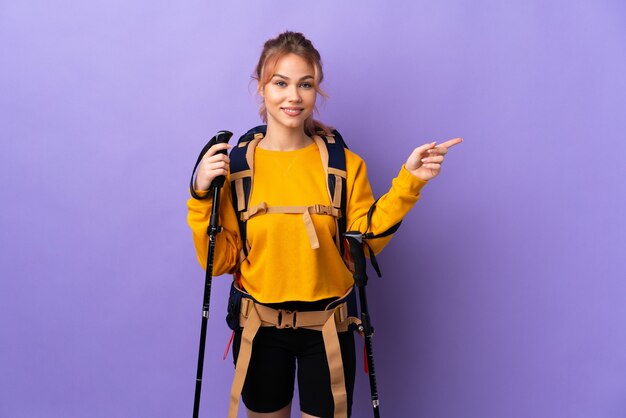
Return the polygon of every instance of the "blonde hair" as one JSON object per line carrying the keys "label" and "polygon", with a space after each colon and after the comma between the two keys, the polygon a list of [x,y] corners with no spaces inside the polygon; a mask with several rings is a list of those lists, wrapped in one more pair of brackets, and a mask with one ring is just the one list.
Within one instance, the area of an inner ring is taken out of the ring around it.
{"label": "blonde hair", "polygon": [[[285,31],[276,37],[265,42],[261,55],[257,64],[255,73],[252,77],[258,82],[258,91],[261,91],[266,84],[270,81],[274,73],[274,69],[281,58],[289,54],[294,54],[302,58],[313,66],[315,72],[313,86],[317,93],[324,97],[327,97],[326,93],[321,90],[320,84],[323,79],[323,74],[321,56],[310,41],[301,33],[289,31]],[[310,136],[314,134],[320,129],[329,134],[331,129],[324,124],[310,116],[305,122],[305,133]],[[267,110],[264,102],[262,102],[259,109],[259,113],[263,122],[267,123]]]}

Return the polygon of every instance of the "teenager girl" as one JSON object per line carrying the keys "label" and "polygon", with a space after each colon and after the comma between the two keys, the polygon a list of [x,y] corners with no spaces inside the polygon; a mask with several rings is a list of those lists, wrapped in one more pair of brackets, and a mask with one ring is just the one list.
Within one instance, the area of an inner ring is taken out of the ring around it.
{"label": "teenager girl", "polygon": [[[266,133],[254,149],[254,184],[250,198],[250,207],[264,202],[269,207],[329,205],[325,168],[321,163],[319,142],[314,139],[318,131],[330,132],[328,127],[313,118],[317,97],[324,94],[320,87],[323,76],[320,54],[301,33],[285,32],[265,43],[255,74],[262,103],[259,114],[267,126]],[[300,214],[271,213],[248,219],[246,243],[241,241],[236,212],[232,206],[230,183],[227,178],[221,198],[219,211],[223,230],[217,237],[213,274],[236,273],[240,287],[263,306],[278,310],[304,312],[324,311],[331,302],[345,295],[353,285],[353,279],[337,248],[335,240],[336,225],[333,217],[319,212],[311,215],[317,241],[314,246]],[[295,381],[297,376],[302,417],[329,417],[350,414],[355,373],[354,337],[350,331],[338,334],[347,407],[341,413],[337,410],[322,333],[313,329],[264,326],[254,336],[250,360],[242,390],[242,397],[249,417],[289,418]],[[385,231],[400,221],[417,201],[423,186],[438,174],[448,149],[462,141],[458,138],[438,145],[434,142],[415,148],[401,168],[389,191],[379,199],[368,230],[375,234]],[[347,229],[366,232],[368,211],[374,201],[363,160],[354,153],[345,149],[347,201]],[[188,202],[188,217],[199,261],[205,267],[208,239],[206,232],[211,211],[211,201],[190,198]],[[198,168],[194,188],[200,193],[206,191],[215,177],[229,174],[229,156],[217,152],[231,148],[225,144],[218,144],[209,149]],[[233,356],[237,362],[243,331],[237,330],[233,346]],[[390,238],[381,238],[370,242],[375,252],[381,251]],[[248,256],[240,262],[243,245],[248,245]]]}

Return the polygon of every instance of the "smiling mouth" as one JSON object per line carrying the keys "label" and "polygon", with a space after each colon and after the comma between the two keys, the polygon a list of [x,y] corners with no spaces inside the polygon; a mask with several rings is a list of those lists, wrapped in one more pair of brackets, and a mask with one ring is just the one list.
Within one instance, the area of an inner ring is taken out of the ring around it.
{"label": "smiling mouth", "polygon": [[303,112],[303,109],[301,108],[280,108],[284,111],[283,112],[290,116],[296,116]]}

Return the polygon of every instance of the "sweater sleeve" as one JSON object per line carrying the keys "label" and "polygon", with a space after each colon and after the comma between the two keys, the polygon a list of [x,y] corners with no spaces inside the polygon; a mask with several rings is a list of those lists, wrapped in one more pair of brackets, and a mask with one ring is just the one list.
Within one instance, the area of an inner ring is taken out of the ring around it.
{"label": "sweater sleeve", "polygon": [[[239,254],[242,247],[236,215],[232,205],[232,200],[230,188],[230,183],[227,178],[221,192],[219,213],[222,230],[216,237],[215,253],[213,265],[213,275],[217,276],[227,273],[233,273],[237,265]],[[206,269],[208,246],[208,236],[207,232],[212,208],[212,202],[210,198],[203,200],[198,200],[191,197],[187,202],[188,212],[187,221],[192,231],[194,243],[198,260],[201,266]]]}
{"label": "sweater sleeve", "polygon": [[[357,230],[364,233],[369,232],[376,234],[384,232],[402,220],[420,197],[420,192],[426,182],[414,176],[403,166],[397,176],[393,179],[391,187],[387,193],[380,197],[373,212],[369,231],[367,231],[367,214],[374,200],[367,174],[365,162],[354,153],[346,150],[347,172],[347,197],[348,203],[347,224],[348,230]],[[370,245],[376,254],[380,252],[390,240],[391,236],[370,240]]]}

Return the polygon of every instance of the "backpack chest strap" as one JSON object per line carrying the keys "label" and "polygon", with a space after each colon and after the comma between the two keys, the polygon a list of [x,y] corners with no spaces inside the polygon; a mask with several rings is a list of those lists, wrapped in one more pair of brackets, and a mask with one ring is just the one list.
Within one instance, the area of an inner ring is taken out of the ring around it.
{"label": "backpack chest strap", "polygon": [[240,214],[240,219],[245,222],[253,217],[266,214],[302,214],[303,220],[312,249],[319,249],[319,242],[311,216],[313,214],[333,216],[335,219],[341,217],[341,211],[331,206],[321,205],[318,204],[309,206],[268,206],[264,201],[250,208],[246,211]]}

